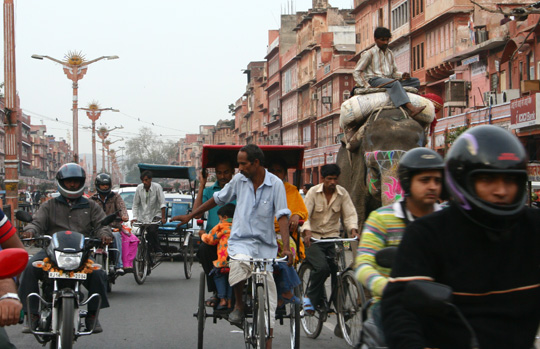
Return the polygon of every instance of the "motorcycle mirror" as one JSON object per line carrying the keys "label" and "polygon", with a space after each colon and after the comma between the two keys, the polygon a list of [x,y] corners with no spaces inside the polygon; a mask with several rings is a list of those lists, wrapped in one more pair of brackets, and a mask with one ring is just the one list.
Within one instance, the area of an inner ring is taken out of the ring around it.
{"label": "motorcycle mirror", "polygon": [[391,246],[393,247],[388,247],[380,250],[376,253],[375,257],[376,263],[380,266],[384,268],[391,268],[393,264],[396,257],[397,251],[397,246]]}
{"label": "motorcycle mirror", "polygon": [[26,250],[21,248],[9,248],[0,251],[0,279],[10,278],[19,275],[25,268],[28,262],[28,254]]}
{"label": "motorcycle mirror", "polygon": [[17,220],[28,223],[32,221],[32,219],[33,219],[31,214],[25,211],[19,210],[17,212],[16,210],[15,216]]}
{"label": "motorcycle mirror", "polygon": [[109,215],[102,220],[101,223],[102,226],[106,226],[112,223],[116,218],[116,214],[112,214],[110,215]]}
{"label": "motorcycle mirror", "polygon": [[402,300],[406,308],[420,314],[435,316],[443,316],[449,312],[452,308],[451,299],[452,301],[452,288],[446,285],[425,280],[417,280],[408,282],[404,292]]}

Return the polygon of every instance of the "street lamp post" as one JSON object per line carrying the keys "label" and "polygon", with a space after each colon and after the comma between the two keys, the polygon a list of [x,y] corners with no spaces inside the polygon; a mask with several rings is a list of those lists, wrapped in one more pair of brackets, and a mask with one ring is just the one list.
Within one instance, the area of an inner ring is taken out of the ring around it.
{"label": "street lamp post", "polygon": [[99,137],[102,141],[102,171],[106,171],[105,162],[105,141],[107,137],[108,137],[110,132],[116,129],[122,129],[123,127],[121,126],[119,127],[115,127],[111,129],[107,129],[106,127],[100,127],[97,131],[97,133]]}
{"label": "street lamp post", "polygon": [[84,57],[81,53],[75,52],[69,52],[65,57],[64,61],[44,55],[39,55],[35,54],[30,57],[42,60],[46,58],[62,65],[64,73],[67,75],[68,79],[72,80],[73,96],[73,104],[72,108],[73,114],[73,161],[77,164],[79,160],[78,143],[78,81],[83,78],[87,71],[88,65],[103,59],[111,60],[112,59],[118,59],[118,56],[103,56],[89,61],[85,61]]}
{"label": "street lamp post", "polygon": [[95,124],[97,120],[98,120],[100,116],[102,111],[109,110],[115,112],[119,112],[119,110],[111,108],[99,108],[99,105],[93,101],[88,108],[78,108],[84,110],[85,110],[88,117],[92,122],[92,161],[93,165],[92,180],[92,186],[97,175],[97,171],[96,138],[96,133]]}

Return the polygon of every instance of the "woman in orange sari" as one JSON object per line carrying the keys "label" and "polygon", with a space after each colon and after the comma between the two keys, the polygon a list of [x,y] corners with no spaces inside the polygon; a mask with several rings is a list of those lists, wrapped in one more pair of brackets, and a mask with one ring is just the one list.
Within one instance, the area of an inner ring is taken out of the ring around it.
{"label": "woman in orange sari", "polygon": [[[268,169],[273,174],[282,180],[286,189],[287,205],[291,212],[291,216],[289,220],[289,230],[291,238],[290,247],[295,259],[295,263],[304,258],[305,256],[303,241],[299,236],[298,227],[299,220],[306,220],[308,216],[308,212],[303,200],[296,186],[284,181],[287,174],[287,167],[284,159],[270,159]],[[288,267],[283,263],[278,263],[278,270],[280,274],[276,279],[276,284],[279,296],[278,305],[279,306],[285,303],[290,303],[301,304],[300,299],[294,295],[292,291],[294,287],[298,286],[300,282],[298,275],[293,267]],[[281,257],[281,250],[282,242],[279,227],[275,220],[275,229],[278,241],[278,257]]]}

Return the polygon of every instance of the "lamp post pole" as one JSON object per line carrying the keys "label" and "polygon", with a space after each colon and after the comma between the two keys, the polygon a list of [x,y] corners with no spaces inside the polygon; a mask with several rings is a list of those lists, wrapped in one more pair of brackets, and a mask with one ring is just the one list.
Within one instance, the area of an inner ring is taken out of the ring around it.
{"label": "lamp post pole", "polygon": [[97,175],[97,164],[96,143],[96,133],[95,124],[97,120],[98,120],[100,116],[102,111],[109,110],[115,112],[119,112],[119,110],[111,108],[101,108],[95,103],[91,103],[88,108],[78,108],[82,110],[86,110],[87,117],[92,121],[92,171],[93,169],[92,176],[92,186]]}
{"label": "lamp post pole", "polygon": [[14,213],[18,206],[18,170],[19,164],[17,144],[16,140],[17,134],[18,115],[18,110],[16,94],[16,81],[14,19],[14,5],[13,0],[4,0],[4,62],[5,96],[5,106],[6,118],[5,123],[5,172],[6,200],[11,209],[10,216],[12,221],[14,218]]}
{"label": "lamp post pole", "polygon": [[73,116],[73,160],[76,164],[79,162],[78,139],[78,81],[83,78],[87,71],[88,65],[89,65],[103,59],[118,59],[118,56],[103,56],[86,62],[84,57],[81,53],[73,52],[69,52],[65,57],[64,61],[44,55],[39,55],[35,54],[31,56],[33,58],[42,60],[46,58],[62,65],[64,73],[67,75],[68,79],[72,80],[73,96],[72,106]]}
{"label": "lamp post pole", "polygon": [[111,129],[107,129],[106,127],[100,127],[97,131],[98,136],[102,141],[102,171],[106,171],[105,162],[105,141],[107,137],[108,137],[110,132],[116,129],[123,129],[122,125],[119,127],[115,127]]}

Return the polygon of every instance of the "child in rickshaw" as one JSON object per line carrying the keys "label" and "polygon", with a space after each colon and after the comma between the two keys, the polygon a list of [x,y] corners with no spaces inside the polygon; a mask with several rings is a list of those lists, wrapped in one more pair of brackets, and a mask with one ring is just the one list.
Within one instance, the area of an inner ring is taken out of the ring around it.
{"label": "child in rickshaw", "polygon": [[235,204],[226,204],[220,208],[217,212],[220,222],[212,229],[210,233],[201,233],[200,235],[203,242],[209,245],[218,245],[217,252],[218,259],[213,262],[215,268],[209,273],[214,276],[214,280],[217,290],[217,295],[220,300],[216,309],[219,310],[232,309],[232,296],[233,292],[232,288],[229,284],[228,279],[229,264],[228,263],[228,241],[230,234],[232,223],[232,219],[235,209]]}

